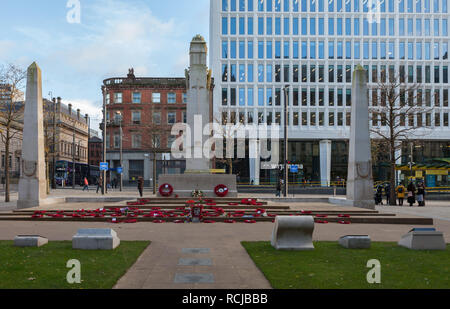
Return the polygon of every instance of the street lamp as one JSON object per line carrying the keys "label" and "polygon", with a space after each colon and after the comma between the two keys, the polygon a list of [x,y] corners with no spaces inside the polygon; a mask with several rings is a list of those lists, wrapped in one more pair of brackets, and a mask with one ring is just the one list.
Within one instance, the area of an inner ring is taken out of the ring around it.
{"label": "street lamp", "polygon": [[75,175],[76,171],[75,162],[75,142],[76,144],[75,137],[76,139],[75,132],[75,122],[76,122],[73,118],[73,137],[72,154],[72,160],[73,158],[72,167],[72,188],[75,189]]}
{"label": "street lamp", "polygon": [[[107,116],[106,109],[106,103],[107,89],[104,85],[102,88],[103,96],[103,162],[106,162],[106,150],[107,152],[106,143],[107,134],[106,129],[106,114]],[[102,188],[102,195],[105,195],[106,189],[106,170],[103,171]]]}
{"label": "street lamp", "polygon": [[[119,130],[120,140],[120,166],[122,169],[123,163],[122,165],[123,157],[123,141],[122,122],[122,115],[120,111],[116,111],[116,115],[118,116],[119,122],[120,132]],[[119,173],[120,181],[120,192],[122,192],[123,181],[122,174],[123,173]]]}
{"label": "street lamp", "polygon": [[288,194],[288,162],[288,109],[288,93],[289,85],[287,85],[283,88],[284,92],[284,184],[285,182],[284,190],[284,197],[287,198]]}

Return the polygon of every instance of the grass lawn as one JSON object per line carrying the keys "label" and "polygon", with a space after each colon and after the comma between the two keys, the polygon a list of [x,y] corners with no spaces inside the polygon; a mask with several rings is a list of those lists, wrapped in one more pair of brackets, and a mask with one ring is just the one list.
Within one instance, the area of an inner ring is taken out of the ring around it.
{"label": "grass lawn", "polygon": [[[120,246],[113,251],[91,251],[73,250],[71,241],[59,242],[51,242],[40,248],[15,248],[12,241],[0,241],[0,289],[110,289],[126,272],[135,262],[150,242],[121,242]],[[70,269],[65,266],[70,259],[78,259],[81,264],[81,284],[67,284],[66,277]]]}
{"label": "grass lawn", "polygon": [[[387,289],[450,289],[450,245],[446,251],[414,251],[400,247],[395,243],[372,243],[372,248],[367,250],[351,250],[340,247],[337,242],[315,242],[314,245],[316,249],[312,251],[276,251],[269,242],[242,242],[243,245],[253,260],[275,289],[372,289],[376,288]],[[370,269],[365,266],[370,259],[378,259],[381,264],[381,284],[368,284],[366,278]]]}

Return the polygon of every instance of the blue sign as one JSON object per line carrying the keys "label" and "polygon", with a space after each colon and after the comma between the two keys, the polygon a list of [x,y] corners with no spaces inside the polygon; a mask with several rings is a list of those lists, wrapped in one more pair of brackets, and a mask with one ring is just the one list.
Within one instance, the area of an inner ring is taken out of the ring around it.
{"label": "blue sign", "polygon": [[108,171],[109,167],[107,162],[101,162],[100,165],[100,170],[103,171]]}
{"label": "blue sign", "polygon": [[117,173],[122,174],[123,172],[123,168],[121,167],[119,167],[116,169]]}
{"label": "blue sign", "polygon": [[297,165],[291,165],[290,169],[291,173],[298,173],[299,171],[299,166]]}

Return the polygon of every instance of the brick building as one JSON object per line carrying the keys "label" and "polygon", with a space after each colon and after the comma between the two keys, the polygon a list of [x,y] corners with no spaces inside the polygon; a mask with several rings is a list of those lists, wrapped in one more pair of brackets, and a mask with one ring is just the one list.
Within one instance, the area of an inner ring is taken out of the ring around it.
{"label": "brick building", "polygon": [[[186,78],[136,78],[132,68],[126,78],[110,78],[105,80],[102,88],[104,101],[106,106],[107,130],[106,138],[107,158],[110,168],[114,169],[120,166],[120,124],[122,125],[123,135],[122,143],[123,163],[123,181],[125,185],[135,182],[138,177],[144,177],[147,186],[153,177],[153,163],[154,153],[156,153],[156,174],[167,173],[173,174],[185,172],[185,160],[172,160],[169,153],[172,144],[176,137],[170,135],[172,125],[182,122],[186,122]],[[119,176],[112,170],[111,179]],[[103,124],[99,129],[103,130]]]}
{"label": "brick building", "polygon": [[102,161],[102,151],[103,151],[102,147],[103,143],[102,139],[96,136],[89,138],[89,165],[94,166],[99,166]]}

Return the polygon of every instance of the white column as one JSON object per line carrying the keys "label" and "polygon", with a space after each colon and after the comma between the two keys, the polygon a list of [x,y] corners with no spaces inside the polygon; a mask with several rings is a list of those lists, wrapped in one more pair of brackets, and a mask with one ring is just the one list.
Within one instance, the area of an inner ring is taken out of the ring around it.
{"label": "white column", "polygon": [[259,185],[260,183],[260,156],[259,145],[261,144],[257,140],[256,154],[257,155],[252,158],[253,154],[249,156],[250,179],[250,183],[252,180],[254,185]]}
{"label": "white column", "polygon": [[[398,147],[395,152],[396,160],[396,164],[399,165],[401,164],[402,148],[400,146],[401,143],[400,143],[396,146]],[[400,171],[396,171],[396,176],[397,182],[396,187],[400,181],[401,183],[401,178],[400,180],[401,175],[401,171],[399,170]]]}
{"label": "white column", "polygon": [[326,187],[330,185],[331,179],[331,151],[332,141],[330,140],[322,140],[324,141],[320,141],[320,167],[321,185],[322,187]]}

